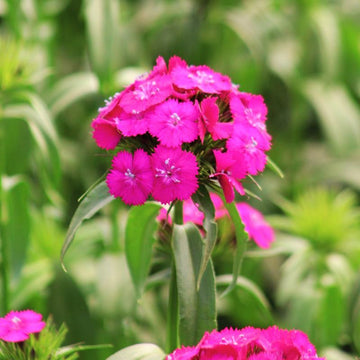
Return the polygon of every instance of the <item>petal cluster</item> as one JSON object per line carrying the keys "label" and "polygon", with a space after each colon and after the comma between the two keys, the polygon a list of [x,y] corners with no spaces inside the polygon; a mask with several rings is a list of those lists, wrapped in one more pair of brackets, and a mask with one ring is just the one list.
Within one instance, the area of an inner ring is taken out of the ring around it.
{"label": "petal cluster", "polygon": [[30,334],[40,332],[46,325],[44,321],[42,321],[42,315],[35,312],[31,310],[25,310],[21,311],[12,311],[0,319],[0,339],[7,342],[20,342],[24,341],[28,339]]}
{"label": "petal cluster", "polygon": [[166,63],[162,56],[158,58],[151,72],[137,79],[125,89],[108,100],[92,123],[93,137],[100,148],[117,151],[107,178],[110,193],[120,198],[129,205],[141,205],[150,197],[163,203],[189,199],[201,184],[215,183],[223,189],[226,200],[230,202],[234,200],[235,191],[245,194],[241,181],[249,175],[253,176],[263,171],[267,160],[266,153],[271,148],[271,138],[266,129],[267,109],[262,96],[241,92],[232,83],[229,77],[217,72],[205,65],[188,65],[184,60],[174,56]]}
{"label": "petal cluster", "polygon": [[219,360],[223,359],[230,360],[307,360],[324,359],[318,357],[315,348],[304,333],[298,330],[285,330],[275,326],[265,329],[260,329],[251,327],[247,327],[240,330],[227,328],[221,331],[214,330],[210,333],[206,333],[197,345],[193,347],[184,347],[177,349],[166,357],[166,360]]}

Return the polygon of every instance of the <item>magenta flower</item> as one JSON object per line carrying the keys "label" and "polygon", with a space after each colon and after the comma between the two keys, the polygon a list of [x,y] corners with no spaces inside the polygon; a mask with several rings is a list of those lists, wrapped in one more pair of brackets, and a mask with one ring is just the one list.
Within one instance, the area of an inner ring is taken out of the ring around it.
{"label": "magenta flower", "polygon": [[223,123],[219,122],[219,109],[216,103],[217,98],[213,97],[208,97],[203,100],[200,105],[201,111],[201,118],[199,122],[200,139],[203,142],[206,132],[209,132],[214,140],[225,139],[229,137],[232,133],[233,123]]}
{"label": "magenta flower", "polygon": [[146,110],[152,106],[160,103],[167,99],[172,93],[172,88],[171,79],[169,75],[155,75],[144,80],[139,80],[133,84],[132,88],[123,95],[119,103],[122,108],[128,113],[132,114],[142,112]]}
{"label": "magenta flower", "polygon": [[148,130],[148,124],[145,118],[146,112],[129,114],[124,111],[123,110],[119,116],[115,118],[115,123],[117,128],[123,135],[128,137],[131,136],[135,136],[145,134]]}
{"label": "magenta flower", "polygon": [[35,312],[31,310],[25,310],[21,311],[12,311],[10,312],[2,318],[0,318],[0,339],[7,342],[19,342],[24,341],[28,339],[30,334],[40,332],[46,325],[44,321],[42,321],[42,315]]}
{"label": "magenta flower", "polygon": [[155,150],[151,157],[153,170],[155,178],[152,194],[154,199],[164,204],[169,203],[175,200],[187,200],[194,194],[198,187],[198,179],[197,181],[198,167],[196,157],[193,153],[181,150],[180,148],[169,148],[159,145]]}
{"label": "magenta flower", "polygon": [[272,228],[265,220],[262,214],[257,210],[252,207],[246,203],[238,203],[236,206],[239,212],[240,217],[244,225],[245,230],[248,234],[250,239],[253,239],[258,246],[262,248],[269,248],[271,244],[274,240],[274,232]]}
{"label": "magenta flower", "polygon": [[190,142],[196,139],[199,133],[198,128],[198,123],[199,113],[196,107],[190,101],[180,102],[174,99],[170,99],[157,106],[154,111],[149,113],[146,119],[149,125],[149,132],[158,138],[161,144],[170,147],[177,147],[184,142]]}
{"label": "magenta flower", "polygon": [[196,66],[191,65],[187,67],[181,66],[177,66],[172,69],[171,73],[171,77],[174,84],[179,88],[188,90],[192,90],[196,89],[210,94],[217,94],[223,91],[230,91],[232,88],[232,84],[230,78],[222,74],[216,72],[207,66],[206,65]]}
{"label": "magenta flower", "polygon": [[267,118],[267,108],[265,104],[261,95],[255,95],[247,93],[239,93],[238,96],[231,96],[230,103],[230,108],[235,122],[245,125],[249,125],[253,128],[253,132],[257,135],[253,135],[259,143],[260,148],[265,151],[269,150],[271,147],[271,136],[267,132],[265,123]]}
{"label": "magenta flower", "polygon": [[113,97],[106,101],[105,107],[99,109],[99,114],[97,118],[93,120],[92,124],[93,132],[93,137],[95,140],[97,145],[101,148],[108,150],[114,149],[117,145],[121,138],[121,134],[117,128],[115,119],[122,111],[118,104],[122,94],[117,94]]}
{"label": "magenta flower", "polygon": [[251,175],[255,175],[264,170],[267,160],[265,150],[262,146],[262,137],[260,137],[257,129],[247,124],[236,124],[236,127],[234,124],[234,130],[232,135],[229,139],[227,143],[228,151],[231,152],[237,157],[242,160],[246,167],[247,173]]}
{"label": "magenta flower", "polygon": [[222,187],[225,198],[228,203],[234,202],[235,196],[234,189],[236,189],[241,195],[245,195],[245,191],[242,185],[239,180],[245,177],[246,171],[245,164],[240,161],[242,159],[238,159],[235,152],[226,152],[224,153],[218,150],[213,151],[216,161],[216,173],[211,176],[213,177],[217,177],[221,187]]}
{"label": "magenta flower", "polygon": [[151,166],[150,157],[143,149],[137,149],[132,156],[132,154],[125,151],[120,151],[113,159],[112,164],[112,168],[107,176],[106,181],[109,188],[109,192],[115,197],[120,197],[127,205],[141,205],[146,201],[151,192],[153,183],[153,172]]}
{"label": "magenta flower", "polygon": [[118,144],[122,136],[119,130],[118,130],[115,122],[106,120],[100,117],[97,118],[92,121],[93,133],[93,137],[97,145],[101,148],[106,150],[110,150],[115,148]]}
{"label": "magenta flower", "polygon": [[267,329],[260,329],[249,327],[240,330],[236,329],[225,329],[220,331],[214,330],[210,333],[205,333],[198,345],[191,347],[184,347],[176,350],[167,356],[165,360],[298,360],[302,359],[311,360],[326,360],[317,356],[315,347],[310,342],[308,338],[303,332],[296,330],[283,330],[274,326]]}

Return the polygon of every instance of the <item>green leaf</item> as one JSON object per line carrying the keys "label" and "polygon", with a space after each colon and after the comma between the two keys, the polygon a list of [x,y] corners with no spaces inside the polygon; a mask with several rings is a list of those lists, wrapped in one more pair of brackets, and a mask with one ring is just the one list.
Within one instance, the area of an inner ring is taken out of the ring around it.
{"label": "green leaf", "polygon": [[49,94],[48,99],[49,106],[53,116],[57,116],[61,112],[69,106],[80,99],[93,94],[97,93],[99,89],[99,85],[98,80],[94,74],[90,72],[83,72],[79,73],[73,74],[63,78],[58,82],[54,86]]}
{"label": "green leaf", "polygon": [[235,204],[235,202],[229,203],[223,200],[225,206],[227,210],[235,228],[236,244],[236,251],[234,256],[233,271],[233,281],[221,296],[224,296],[234,289],[238,276],[240,272],[246,248],[246,244],[248,236],[244,229],[244,226],[242,222]]}
{"label": "green leaf", "polygon": [[332,345],[337,343],[344,324],[344,316],[345,302],[339,284],[336,283],[331,275],[326,275],[322,280],[322,285],[321,289],[322,293],[322,297],[320,302],[319,309],[317,329],[317,337],[321,346]]}
{"label": "green leaf", "polygon": [[19,277],[26,258],[29,243],[30,223],[29,205],[30,191],[28,183],[19,177],[13,177],[4,179],[5,199],[7,214],[5,225],[5,234],[9,248],[9,262],[12,276],[16,279]]}
{"label": "green leaf", "polygon": [[[260,287],[255,283],[247,278],[238,275],[234,289],[227,297],[221,297],[219,300],[222,313],[231,318],[233,323],[250,323],[258,327],[266,327],[274,323],[270,305],[265,295]],[[216,283],[217,287],[221,292],[223,288],[227,288],[233,283],[233,278],[231,274],[216,276]]]}
{"label": "green leaf", "polygon": [[91,218],[95,213],[113,200],[115,200],[113,196],[109,194],[108,188],[104,180],[92,189],[82,200],[75,212],[70,223],[66,236],[62,249],[61,254],[61,261],[64,268],[63,260],[66,252],[70,246],[73,240],[77,230],[80,226],[84,220]]}
{"label": "green leaf", "polygon": [[106,359],[107,360],[160,360],[164,359],[166,355],[161,348],[156,345],[147,343],[138,344],[127,347],[117,352]]}
{"label": "green leaf", "polygon": [[159,212],[161,205],[153,202],[148,202],[141,206],[133,207],[130,209],[125,231],[125,253],[130,272],[136,292],[137,298],[140,298],[143,292],[146,280],[150,267],[152,252],[152,247],[155,240],[154,235],[157,225],[155,219]]}
{"label": "green leaf", "polygon": [[[235,285],[238,288],[240,288],[251,294],[258,302],[263,308],[269,309],[270,307],[269,303],[266,297],[260,288],[252,281],[242,276],[238,276]],[[216,277],[216,286],[227,286],[231,285],[233,281],[233,277],[230,275],[223,275]]]}
{"label": "green leaf", "polygon": [[209,262],[201,280],[199,290],[196,285],[201,263],[202,239],[198,229],[191,223],[184,225],[174,225],[173,236],[173,248],[176,270],[176,276],[179,300],[179,329],[180,343],[184,345],[194,345],[200,340],[205,331],[210,331],[216,327],[215,288],[214,272],[211,259]]}
{"label": "green leaf", "polygon": [[197,279],[197,288],[201,287],[200,286],[201,279],[206,269],[216,242],[217,236],[217,225],[214,220],[215,214],[215,209],[209,194],[208,190],[204,187],[200,187],[199,189],[193,197],[193,201],[199,205],[199,210],[204,213],[204,217],[203,226],[206,232],[202,254],[202,258],[198,276]]}

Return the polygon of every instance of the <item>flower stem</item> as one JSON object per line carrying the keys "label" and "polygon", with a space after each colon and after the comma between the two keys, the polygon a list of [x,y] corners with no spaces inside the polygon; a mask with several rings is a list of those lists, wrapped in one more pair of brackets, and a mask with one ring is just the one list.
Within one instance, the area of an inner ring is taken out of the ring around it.
{"label": "flower stem", "polygon": [[3,211],[3,207],[5,203],[5,198],[3,188],[3,175],[5,171],[5,150],[4,133],[5,135],[4,126],[4,122],[0,123],[0,262],[1,284],[2,295],[1,304],[0,310],[2,314],[6,314],[8,311],[8,303],[9,281],[9,277],[8,270],[9,266],[8,261],[8,248],[6,239],[4,219]]}
{"label": "flower stem", "polygon": [[[166,349],[169,354],[171,352],[179,346],[179,310],[178,295],[175,263],[174,256],[172,256],[171,274],[169,292],[168,306],[167,321],[167,330]],[[183,224],[183,201],[177,201],[174,205],[174,223],[179,225]]]}
{"label": "flower stem", "polygon": [[183,223],[183,202],[181,201],[176,201],[176,202],[174,206],[174,223],[180,225],[184,224]]}
{"label": "flower stem", "polygon": [[179,337],[178,324],[179,324],[178,301],[178,293],[177,289],[176,272],[174,258],[172,261],[172,265],[170,283],[168,304],[167,321],[167,328],[166,349],[167,353],[171,353],[175,349],[178,347]]}

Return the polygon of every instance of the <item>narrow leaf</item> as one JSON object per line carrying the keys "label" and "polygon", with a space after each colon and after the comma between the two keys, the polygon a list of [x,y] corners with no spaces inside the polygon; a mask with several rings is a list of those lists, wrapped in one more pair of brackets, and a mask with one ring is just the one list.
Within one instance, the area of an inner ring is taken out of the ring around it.
{"label": "narrow leaf", "polygon": [[161,348],[156,345],[147,343],[141,343],[143,344],[138,344],[127,347],[117,352],[106,359],[107,360],[159,360],[164,359],[166,355]]}
{"label": "narrow leaf", "polygon": [[70,246],[73,240],[77,230],[80,226],[84,220],[91,218],[95,213],[113,200],[115,198],[109,194],[107,184],[103,181],[90,191],[84,199],[81,202],[76,210],[70,223],[64,243],[62,248],[61,255],[61,261],[64,268],[63,260],[66,252]]}
{"label": "narrow leaf", "polygon": [[284,178],[284,175],[282,171],[272,159],[268,156],[267,155],[267,160],[266,165],[275,173],[276,173],[279,177]]}
{"label": "narrow leaf", "polygon": [[208,190],[204,187],[200,187],[199,189],[193,197],[194,202],[199,205],[199,210],[204,213],[204,219],[203,226],[206,232],[202,254],[201,264],[197,278],[197,288],[199,289],[202,277],[206,269],[216,242],[217,236],[217,225],[214,220],[215,216],[215,209],[209,194]]}
{"label": "narrow leaf", "polygon": [[202,239],[198,229],[191,223],[184,225],[174,225],[173,236],[173,247],[176,269],[176,273],[179,301],[179,327],[180,343],[184,345],[194,345],[200,340],[205,331],[210,331],[216,327],[215,288],[214,272],[211,260],[209,261],[206,269],[202,277],[199,290],[196,285],[201,263]]}
{"label": "narrow leaf", "polygon": [[157,225],[155,219],[159,212],[161,205],[152,202],[148,202],[141,206],[136,207],[132,207],[129,213],[125,231],[125,253],[130,272],[136,292],[137,298],[140,298],[143,292],[146,280],[150,267],[152,252],[152,247],[155,240],[154,235]]}
{"label": "narrow leaf", "polygon": [[224,200],[224,204],[227,210],[235,228],[236,244],[236,251],[234,256],[233,269],[233,280],[229,286],[224,292],[221,296],[224,296],[234,289],[239,274],[241,269],[243,259],[245,253],[248,236],[244,229],[244,226],[239,215],[238,211],[234,202],[230,203],[225,202]]}

